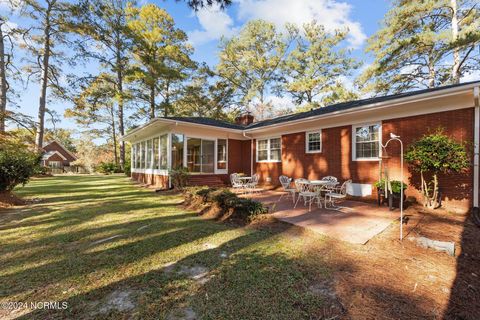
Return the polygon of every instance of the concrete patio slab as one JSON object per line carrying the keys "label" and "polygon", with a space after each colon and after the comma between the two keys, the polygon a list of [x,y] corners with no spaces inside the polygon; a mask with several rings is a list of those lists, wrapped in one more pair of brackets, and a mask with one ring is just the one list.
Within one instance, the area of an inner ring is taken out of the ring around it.
{"label": "concrete patio slab", "polygon": [[266,204],[272,209],[274,217],[282,221],[289,223],[344,241],[357,244],[365,244],[372,238],[387,228],[394,220],[399,219],[399,210],[391,211],[386,207],[379,207],[375,204],[346,200],[338,204],[345,208],[335,210],[322,208],[318,208],[316,204],[312,207],[311,213],[301,202],[295,209],[292,199],[283,199],[279,201],[281,193],[274,191],[266,191],[261,193],[252,195],[245,195]]}

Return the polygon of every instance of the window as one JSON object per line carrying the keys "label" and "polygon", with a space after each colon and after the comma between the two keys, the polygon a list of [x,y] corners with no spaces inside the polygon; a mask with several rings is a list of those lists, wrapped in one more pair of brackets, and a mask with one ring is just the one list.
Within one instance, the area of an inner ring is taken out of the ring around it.
{"label": "window", "polygon": [[136,161],[135,168],[137,169],[141,168],[140,162],[141,160],[141,154],[140,145],[138,142],[136,145],[136,152],[135,150],[136,156]]}
{"label": "window", "polygon": [[159,139],[158,137],[153,139],[153,160],[154,158],[153,167],[155,169],[159,169]]}
{"label": "window", "polygon": [[142,142],[141,143],[141,162],[140,167],[141,169],[145,169],[145,162],[146,156],[145,158],[146,142],[144,141]]}
{"label": "window", "polygon": [[152,157],[153,153],[152,144],[152,140],[147,140],[146,158],[146,167],[147,169],[151,169],[152,167]]}
{"label": "window", "polygon": [[257,162],[281,162],[281,138],[271,138],[269,139],[265,139],[257,140]]}
{"label": "window", "polygon": [[184,139],[184,135],[182,134],[172,134],[172,149],[171,153],[172,169],[176,169],[180,167],[183,167],[183,159]]}
{"label": "window", "polygon": [[60,161],[49,161],[49,165],[51,168],[58,169],[62,167],[62,162]]}
{"label": "window", "polygon": [[227,168],[227,140],[225,139],[218,139],[217,142],[217,169],[222,170],[228,169]]}
{"label": "window", "polygon": [[313,132],[307,132],[306,135],[306,153],[312,153],[321,152],[322,148],[321,133],[321,131],[315,131]]}
{"label": "window", "polygon": [[168,136],[169,135],[165,134],[161,136],[160,137],[160,167],[158,167],[162,170],[166,170],[167,168],[167,164]]}
{"label": "window", "polygon": [[353,128],[354,135],[353,136],[353,152],[354,160],[377,160],[380,155],[380,148],[381,126],[380,124],[370,124],[372,125],[357,126]]}

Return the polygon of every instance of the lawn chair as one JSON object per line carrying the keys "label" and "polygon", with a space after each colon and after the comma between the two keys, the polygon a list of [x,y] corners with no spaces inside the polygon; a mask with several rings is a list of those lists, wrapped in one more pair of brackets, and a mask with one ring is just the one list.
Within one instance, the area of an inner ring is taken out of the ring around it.
{"label": "lawn chair", "polygon": [[247,192],[253,193],[256,192],[260,192],[264,190],[262,189],[257,188],[259,181],[259,175],[257,174],[253,174],[250,180],[245,184],[245,188]]}
{"label": "lawn chair", "polygon": [[344,208],[346,207],[336,206],[335,204],[335,200],[341,200],[346,198],[347,194],[347,186],[352,183],[352,180],[348,180],[344,182],[340,188],[333,189],[331,192],[326,193],[325,198],[325,208],[328,208],[328,202],[332,206],[328,209],[339,209]]}
{"label": "lawn chair", "polygon": [[312,188],[312,186],[308,180],[306,179],[296,179],[295,184],[298,194],[297,200],[294,207],[295,208],[302,197],[304,201],[304,205],[309,204],[309,211],[311,211],[311,207],[313,202],[317,200],[318,207],[321,208],[321,201],[319,188]]}
{"label": "lawn chair", "polygon": [[293,197],[292,198],[293,203],[295,203],[295,199],[296,189],[291,187],[291,184],[292,178],[290,178],[284,175],[279,176],[279,180],[282,186],[284,192],[278,200],[278,202],[281,200],[284,195],[289,196]]}
{"label": "lawn chair", "polygon": [[331,191],[333,192],[335,188],[337,183],[338,183],[338,179],[336,177],[332,176],[326,176],[321,179],[322,181],[326,181],[331,182],[331,184],[325,185],[323,189],[325,190],[323,191]]}
{"label": "lawn chair", "polygon": [[245,185],[238,179],[238,175],[237,173],[233,173],[230,175],[230,179],[232,187],[235,190],[243,190],[245,189]]}

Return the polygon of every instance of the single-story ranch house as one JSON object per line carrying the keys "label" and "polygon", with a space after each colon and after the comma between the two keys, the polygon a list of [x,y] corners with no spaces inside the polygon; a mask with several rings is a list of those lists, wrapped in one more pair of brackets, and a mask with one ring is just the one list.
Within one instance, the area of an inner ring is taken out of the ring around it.
{"label": "single-story ranch house", "polygon": [[[266,187],[278,186],[280,174],[295,178],[318,179],[328,175],[335,176],[341,181],[352,179],[353,183],[350,192],[353,196],[371,197],[375,195],[373,184],[379,178],[379,156],[386,151],[390,157],[388,163],[391,178],[400,180],[400,145],[394,140],[384,152],[381,144],[389,139],[391,133],[398,135],[406,146],[423,135],[440,127],[458,141],[467,142],[472,148],[472,166],[468,173],[441,177],[441,189],[443,197],[443,206],[451,210],[467,212],[472,206],[478,207],[479,98],[479,81],[335,104],[305,112],[254,122],[253,116],[248,114],[238,117],[235,123],[200,117],[176,117],[156,118],[144,125],[131,131],[122,138],[132,145],[132,179],[161,188],[169,188],[168,169],[183,166],[191,172],[190,184],[210,185],[222,183],[229,184],[229,174],[235,172],[250,174],[259,173],[260,183]],[[420,200],[415,177],[407,170],[404,181],[409,184],[406,195]]]}

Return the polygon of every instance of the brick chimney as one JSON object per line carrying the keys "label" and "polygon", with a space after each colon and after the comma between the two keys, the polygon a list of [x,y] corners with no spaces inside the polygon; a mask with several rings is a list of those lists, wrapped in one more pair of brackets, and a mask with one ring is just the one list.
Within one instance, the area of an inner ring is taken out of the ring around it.
{"label": "brick chimney", "polygon": [[250,113],[252,112],[248,112],[241,114],[235,118],[235,123],[239,125],[248,125],[254,122],[254,116]]}

